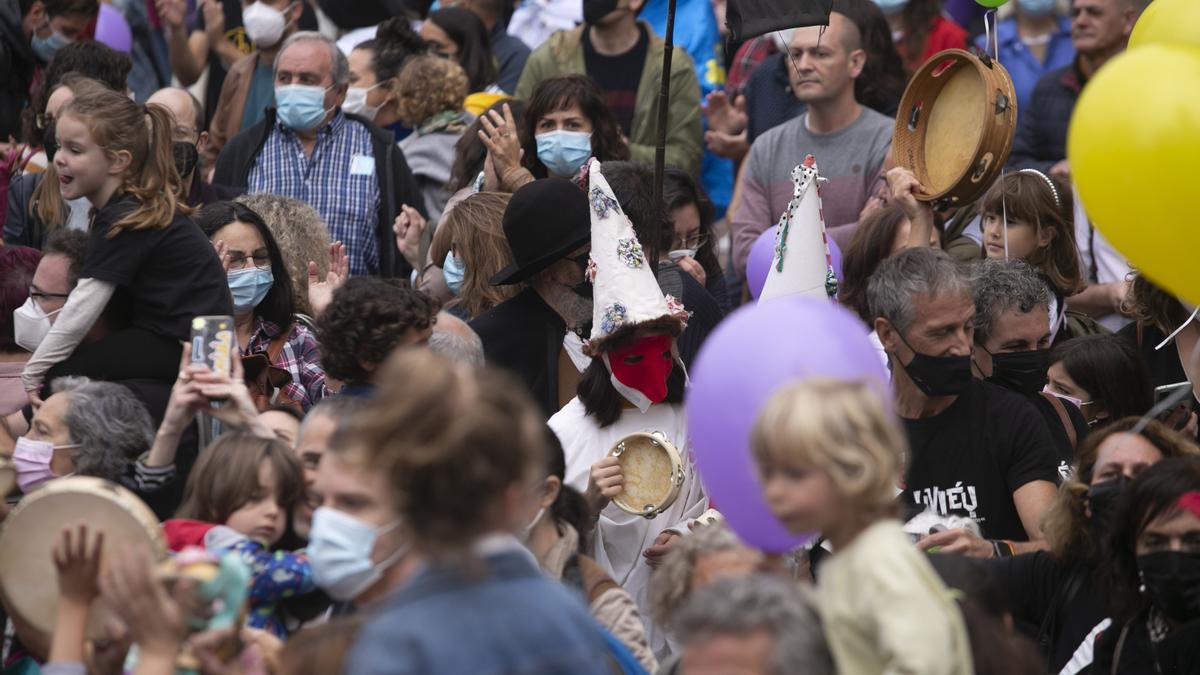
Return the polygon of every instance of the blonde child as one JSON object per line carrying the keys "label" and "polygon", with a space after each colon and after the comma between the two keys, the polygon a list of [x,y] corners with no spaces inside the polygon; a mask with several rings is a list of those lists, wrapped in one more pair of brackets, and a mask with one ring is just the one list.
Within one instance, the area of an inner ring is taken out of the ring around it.
{"label": "blonde child", "polygon": [[909,673],[927,675],[956,675],[973,673],[968,636],[956,603],[923,554],[914,547],[896,518],[896,489],[907,444],[897,420],[885,411],[880,394],[863,383],[814,379],[790,385],[775,393],[764,406],[752,433],[752,446],[770,509],[793,533],[821,532],[834,547],[835,555],[818,570],[818,592],[829,644],[840,672],[860,675]]}
{"label": "blonde child", "polygon": [[239,432],[224,434],[201,453],[189,476],[177,518],[162,524],[170,548],[177,551],[188,546],[199,546],[216,553],[232,551],[239,554],[251,569],[250,610],[247,626],[266,630],[281,638],[287,636],[277,609],[278,603],[287,598],[312,591],[315,587],[309,562],[304,554],[272,550],[287,531],[288,516],[304,497],[302,470],[294,452],[279,441]]}
{"label": "blonde child", "polygon": [[[189,341],[191,320],[196,316],[232,314],[232,305],[226,275],[210,243],[187,215],[190,211],[180,200],[181,187],[172,152],[173,117],[164,107],[139,105],[94,80],[72,80],[73,99],[59,111],[56,126],[57,150],[54,161],[61,197],[67,201],[85,197],[95,208],[79,280],[57,319],[42,338],[22,374],[23,386],[34,403],[49,397],[41,385],[63,375],[84,375],[98,380],[135,382],[131,387],[154,410],[163,410],[156,382],[168,387],[174,381],[182,343]],[[107,335],[81,346],[81,342],[110,304],[124,320],[111,322]]]}

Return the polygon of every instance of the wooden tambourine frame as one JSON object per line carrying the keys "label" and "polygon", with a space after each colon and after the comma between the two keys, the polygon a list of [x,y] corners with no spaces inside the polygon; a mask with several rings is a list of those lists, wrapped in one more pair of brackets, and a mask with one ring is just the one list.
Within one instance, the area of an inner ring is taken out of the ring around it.
{"label": "wooden tambourine frame", "polygon": [[978,199],[999,175],[1011,151],[1017,120],[1017,101],[1011,78],[1002,65],[986,55],[976,56],[963,50],[949,49],[933,55],[913,76],[901,100],[895,122],[892,151],[895,164],[910,169],[926,189],[926,193],[917,195],[918,200],[932,202],[935,209],[966,205]]}
{"label": "wooden tambourine frame", "polygon": [[[157,519],[151,510],[132,492],[116,484],[94,477],[72,476],[52,480],[23,498],[6,518],[0,531],[0,592],[7,608],[26,624],[47,636],[52,634],[58,604],[59,592],[52,552],[64,529],[86,523],[91,534],[102,530],[105,534],[101,563],[101,574],[105,571],[113,552],[134,547],[148,548],[155,563],[166,558],[167,547]],[[93,639],[107,639],[106,623],[113,616],[100,598],[93,603],[89,617],[87,636]]]}
{"label": "wooden tambourine frame", "polygon": [[609,454],[619,459],[624,477],[624,487],[622,492],[613,498],[613,503],[626,512],[652,519],[670,507],[678,496],[684,480],[682,457],[677,448],[660,432],[649,433],[639,432],[622,438],[611,450]]}

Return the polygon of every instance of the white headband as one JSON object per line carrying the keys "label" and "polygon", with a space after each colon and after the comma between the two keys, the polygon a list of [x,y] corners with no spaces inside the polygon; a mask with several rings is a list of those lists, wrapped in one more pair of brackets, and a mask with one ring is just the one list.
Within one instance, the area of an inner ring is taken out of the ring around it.
{"label": "white headband", "polygon": [[1025,169],[1020,169],[1018,173],[1024,173],[1040,177],[1047,185],[1051,192],[1057,207],[1061,210],[1062,204],[1058,191],[1053,182],[1047,175],[1036,169],[1027,168]]}

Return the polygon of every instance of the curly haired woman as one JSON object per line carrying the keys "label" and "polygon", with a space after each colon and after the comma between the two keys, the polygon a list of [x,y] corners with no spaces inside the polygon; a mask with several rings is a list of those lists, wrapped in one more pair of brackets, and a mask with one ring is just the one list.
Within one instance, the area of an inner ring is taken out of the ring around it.
{"label": "curly haired woman", "polygon": [[445,186],[449,180],[456,154],[455,145],[468,124],[461,105],[468,92],[466,72],[456,62],[436,56],[423,55],[413,57],[405,64],[397,79],[396,89],[400,92],[396,103],[400,120],[415,131],[399,143],[409,167],[420,185],[430,222],[439,222],[449,196]]}

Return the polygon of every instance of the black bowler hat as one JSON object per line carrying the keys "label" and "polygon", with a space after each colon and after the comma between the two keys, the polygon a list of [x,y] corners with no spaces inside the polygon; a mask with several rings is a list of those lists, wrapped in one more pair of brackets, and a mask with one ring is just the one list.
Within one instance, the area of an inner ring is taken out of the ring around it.
{"label": "black bowler hat", "polygon": [[534,181],[517,190],[510,200],[503,216],[502,227],[513,254],[514,262],[489,279],[492,286],[512,284],[525,281],[574,250],[590,242],[590,218],[586,194],[570,180],[556,178],[548,178]]}

